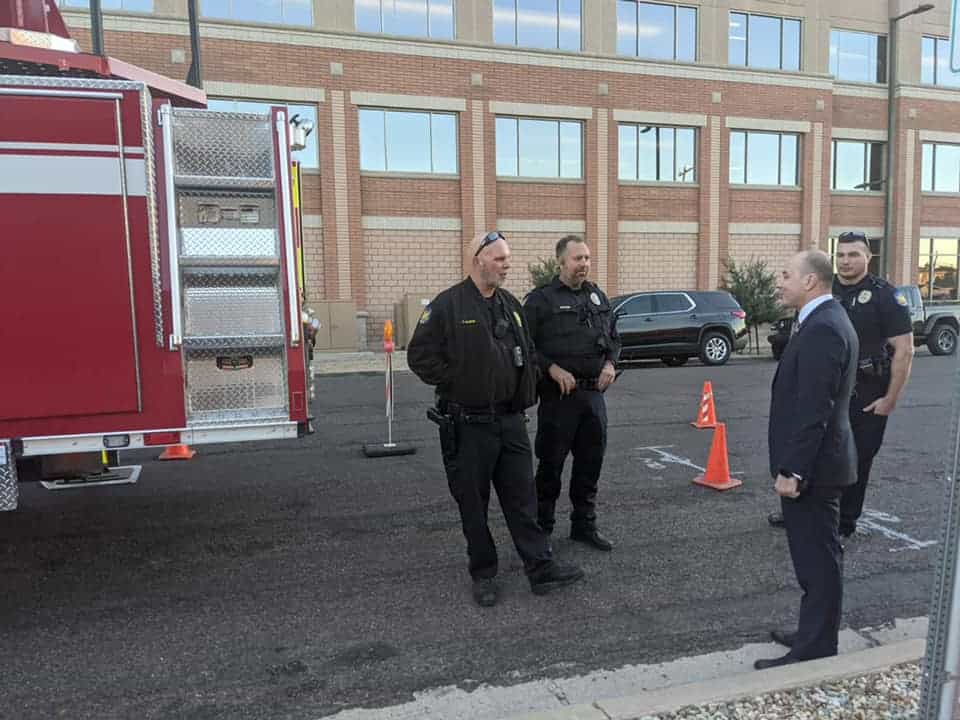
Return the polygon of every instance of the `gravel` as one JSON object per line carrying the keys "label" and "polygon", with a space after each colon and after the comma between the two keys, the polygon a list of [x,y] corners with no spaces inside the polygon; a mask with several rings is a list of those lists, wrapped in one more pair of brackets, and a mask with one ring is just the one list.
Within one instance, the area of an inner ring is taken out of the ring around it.
{"label": "gravel", "polygon": [[921,676],[919,663],[909,663],[889,668],[884,671],[789,691],[772,693],[725,703],[686,707],[671,713],[644,716],[638,720],[894,720],[916,717],[920,698]]}

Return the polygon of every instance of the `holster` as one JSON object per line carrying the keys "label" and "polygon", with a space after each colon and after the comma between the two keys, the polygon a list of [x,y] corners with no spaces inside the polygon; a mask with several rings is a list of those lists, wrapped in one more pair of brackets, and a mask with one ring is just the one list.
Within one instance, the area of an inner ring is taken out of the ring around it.
{"label": "holster", "polygon": [[440,412],[437,408],[428,408],[426,413],[428,419],[438,425],[440,437],[442,455],[446,461],[456,456],[458,447],[457,428],[455,420],[453,416],[449,414]]}

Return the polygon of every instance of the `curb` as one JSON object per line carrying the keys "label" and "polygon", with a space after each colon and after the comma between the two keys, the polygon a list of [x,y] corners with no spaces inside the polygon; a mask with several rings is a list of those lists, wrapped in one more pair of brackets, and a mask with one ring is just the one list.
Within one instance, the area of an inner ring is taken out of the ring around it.
{"label": "curb", "polygon": [[817,685],[824,682],[862,675],[886,669],[892,666],[919,660],[924,656],[926,640],[912,639],[833,657],[810,661],[762,671],[753,671],[737,675],[670,687],[618,698],[598,700],[591,704],[576,705],[564,709],[511,716],[506,720],[635,720],[646,715],[671,712],[687,706],[729,702],[744,698]]}

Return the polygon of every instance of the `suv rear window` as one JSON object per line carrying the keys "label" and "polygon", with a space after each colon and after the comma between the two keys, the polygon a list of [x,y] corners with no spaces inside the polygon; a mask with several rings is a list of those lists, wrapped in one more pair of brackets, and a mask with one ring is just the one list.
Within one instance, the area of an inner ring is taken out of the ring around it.
{"label": "suv rear window", "polygon": [[705,292],[697,293],[697,300],[698,304],[704,304],[712,308],[719,310],[737,310],[741,309],[734,297],[730,293],[720,291]]}

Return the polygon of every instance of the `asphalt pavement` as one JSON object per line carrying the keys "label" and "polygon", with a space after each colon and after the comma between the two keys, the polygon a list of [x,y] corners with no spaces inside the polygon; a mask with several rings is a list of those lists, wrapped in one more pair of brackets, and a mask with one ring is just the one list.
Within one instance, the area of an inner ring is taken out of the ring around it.
{"label": "asphalt pavement", "polygon": [[[148,453],[127,453],[123,461],[144,463],[138,484],[51,492],[35,484],[21,486],[21,510],[0,517],[0,657],[0,718],[319,718],[350,708],[392,706],[433,688],[511,685],[633,664],[658,663],[763,641],[769,628],[790,625],[799,597],[782,532],[767,527],[766,514],[777,507],[766,468],[766,415],[774,362],[758,358],[711,369],[694,364],[674,370],[651,363],[628,369],[609,393],[610,438],[600,493],[600,529],[617,543],[613,553],[601,554],[567,540],[567,521],[557,523],[555,554],[584,566],[586,581],[559,594],[536,598],[529,590],[495,502],[490,521],[501,552],[502,601],[493,609],[478,608],[470,599],[464,543],[440,463],[435,427],[423,417],[433,392],[407,372],[396,375],[397,437],[419,446],[416,456],[367,460],[360,448],[385,438],[382,377],[350,376],[318,378],[317,434],[301,441],[202,447],[191,462],[159,463]],[[940,522],[956,361],[923,354],[917,356],[912,383],[890,423],[868,496],[870,536],[848,542],[844,623],[854,629],[926,614]],[[689,482],[705,466],[712,433],[690,428],[704,380],[712,380],[720,420],[727,422],[731,470],[745,485],[721,494]]]}

